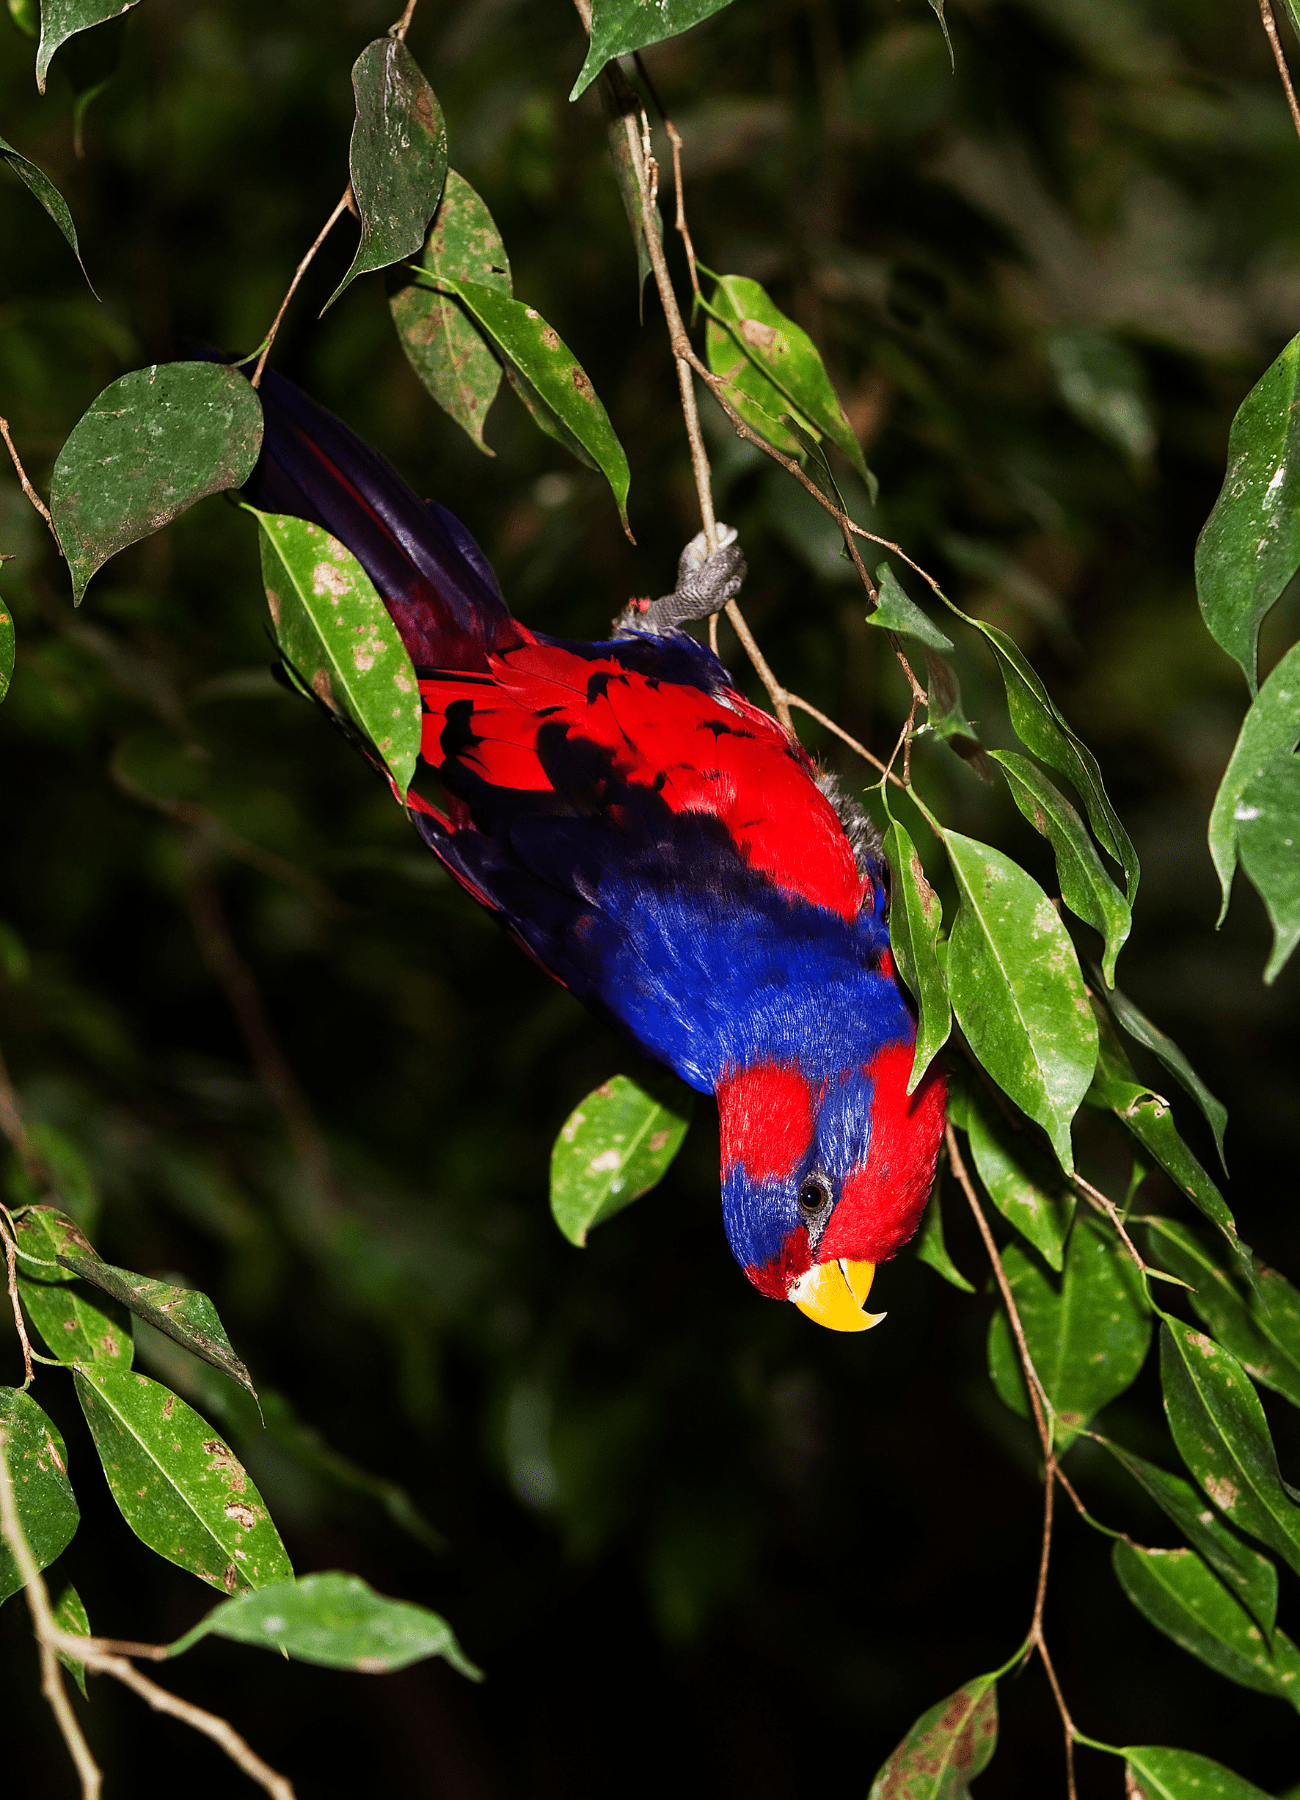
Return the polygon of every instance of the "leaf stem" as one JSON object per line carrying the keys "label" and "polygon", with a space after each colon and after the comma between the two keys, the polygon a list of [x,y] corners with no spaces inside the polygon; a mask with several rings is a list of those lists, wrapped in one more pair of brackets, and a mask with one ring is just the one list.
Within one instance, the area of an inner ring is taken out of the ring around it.
{"label": "leaf stem", "polygon": [[[314,241],[300,262],[264,342],[251,383],[255,390],[260,387],[266,364],[280,326],[292,298],[306,271],[339,217],[352,204],[352,189],[350,182]],[[403,36],[416,0],[411,0],[404,18],[401,31],[393,34]]]}
{"label": "leaf stem", "polygon": [[63,552],[49,509],[31,483],[26,473],[12,438],[8,421],[0,416],[0,435],[8,450],[25,496],[44,520],[52,535],[62,557]]}

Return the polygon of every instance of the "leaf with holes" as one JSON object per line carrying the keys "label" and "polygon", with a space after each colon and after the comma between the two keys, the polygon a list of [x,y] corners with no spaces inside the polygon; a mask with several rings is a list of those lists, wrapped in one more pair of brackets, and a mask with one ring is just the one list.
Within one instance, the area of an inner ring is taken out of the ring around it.
{"label": "leaf with holes", "polygon": [[1300,644],[1293,645],[1267,678],[1247,712],[1212,806],[1208,830],[1208,844],[1221,884],[1222,900],[1218,923],[1222,924],[1228,908],[1239,845],[1239,826],[1244,822],[1239,817],[1247,787],[1276,759],[1295,750],[1300,741]]}
{"label": "leaf with holes", "polygon": [[129,1331],[122,1328],[122,1322],[89,1301],[80,1290],[80,1284],[35,1282],[20,1277],[18,1285],[23,1308],[51,1354],[66,1364],[96,1364],[127,1369],[131,1368],[133,1348]]}
{"label": "leaf with holes", "polygon": [[389,613],[361,565],[342,544],[318,525],[290,516],[259,513],[262,572],[276,640],[293,672],[328,709],[355,729],[382,759],[400,795],[405,795],[412,779],[420,744],[422,715],[414,666]]}
{"label": "leaf with holes", "polygon": [[609,60],[629,54],[684,31],[730,4],[732,0],[660,0],[652,7],[647,7],[643,0],[593,0],[590,28],[590,46],[581,71],[569,97],[572,102],[583,93]]}
{"label": "leaf with holes", "polygon": [[989,1099],[972,1082],[967,1104],[966,1127],[976,1168],[987,1191],[1000,1212],[1039,1253],[1053,1270],[1060,1273],[1064,1258],[1064,1247],[1075,1209],[1075,1199],[1056,1168],[1029,1142],[1023,1132],[1017,1133],[1001,1118]]}
{"label": "leaf with holes", "polygon": [[41,30],[36,63],[36,80],[40,92],[44,93],[47,74],[52,59],[59,47],[75,34],[117,17],[139,0],[40,0]]}
{"label": "leaf with holes", "polygon": [[[389,303],[400,341],[410,363],[431,396],[463,429],[486,455],[494,455],[483,439],[483,425],[501,383],[501,365],[458,300],[410,280],[405,271],[393,272]],[[448,170],[442,198],[416,265],[431,275],[471,280],[510,296],[513,291],[507,252],[489,210],[470,184],[454,170]]]}
{"label": "leaf with holes", "polygon": [[441,196],[447,172],[447,137],[437,99],[404,41],[387,35],[367,45],[351,69],[356,112],[348,157],[352,191],[361,222],[361,238],[351,266],[323,309],[327,310],[357,276],[395,264],[419,251]]}
{"label": "leaf with holes", "polygon": [[1243,401],[1231,428],[1224,484],[1196,545],[1195,566],[1198,602],[1210,635],[1241,665],[1253,695],[1257,684],[1257,644],[1261,624],[1300,564],[1300,339],[1294,337]]}
{"label": "leaf with holes", "polygon": [[899,972],[920,1009],[913,1065],[907,1090],[911,1094],[950,1034],[952,1014],[945,977],[938,955],[938,936],[943,919],[940,898],[928,882],[910,834],[891,815],[882,845],[891,871],[890,942]]}
{"label": "leaf with holes", "polygon": [[969,1782],[986,1768],[996,1750],[998,1726],[996,1678],[986,1674],[971,1681],[921,1715],[875,1776],[868,1800],[970,1800]]}
{"label": "leaf with holes", "polygon": [[368,1673],[392,1672],[433,1656],[440,1656],[469,1679],[481,1680],[481,1672],[464,1656],[448,1623],[438,1615],[418,1605],[382,1596],[353,1574],[326,1572],[276,1583],[220,1604],[170,1649],[177,1656],[209,1633],[265,1648],[307,1663]]}
{"label": "leaf with holes", "polygon": [[1213,1133],[1220,1160],[1226,1170],[1223,1142],[1227,1121],[1227,1110],[1197,1075],[1179,1046],[1147,1018],[1121,990],[1111,989],[1102,995],[1110,1014],[1127,1034],[1151,1053],[1197,1103]]}
{"label": "leaf with holes", "polygon": [[1022,815],[1052,845],[1062,900],[1072,911],[1105,939],[1104,967],[1106,985],[1113,986],[1116,959],[1131,930],[1132,916],[1129,903],[1112,881],[1078,812],[1036,765],[1017,753],[992,751],[992,758],[1002,766],[1012,798]]}
{"label": "leaf with holes", "polygon": [[58,189],[37,165],[28,160],[4,139],[0,136],[0,160],[8,165],[28,189],[55,223],[71,248],[93,292],[80,252],[76,229],[68,206]]}
{"label": "leaf with holes", "polygon": [[1097,1031],[1073,946],[1054,908],[1033,879],[1001,852],[953,831],[942,833],[961,899],[948,950],[947,977],[954,1013],[980,1063],[1018,1106],[1046,1131],[1065,1170],[1074,1170],[1069,1124],[1092,1079],[1097,1056]]}
{"label": "leaf with holes", "polygon": [[574,1245],[585,1246],[587,1232],[595,1225],[610,1219],[658,1183],[674,1160],[689,1125],[694,1102],[693,1091],[670,1075],[642,1083],[618,1074],[586,1097],[566,1120],[551,1151],[551,1211],[563,1235]]}
{"label": "leaf with holes", "polygon": [[1128,1800],[1271,1800],[1260,1789],[1211,1759],[1192,1752],[1160,1746],[1125,1747]]}
{"label": "leaf with holes", "polygon": [[74,427],[55,460],[49,509],[72,579],[75,603],[79,603],[94,572],[115,553],[155,532],[203,497],[243,485],[260,453],[263,426],[260,402],[245,377],[233,368],[210,362],[178,362],[137,370],[106,387]]}
{"label": "leaf with holes", "polygon": [[907,594],[886,560],[877,567],[875,574],[879,595],[878,605],[865,616],[869,625],[907,635],[939,652],[953,652],[953,642],[930,620],[928,616]]}
{"label": "leaf with holes", "polygon": [[1263,976],[1266,985],[1272,985],[1300,942],[1300,757],[1292,754],[1273,757],[1251,778],[1235,810],[1241,864],[1263,900],[1274,932],[1274,943]]}
{"label": "leaf with holes", "polygon": [[260,1495],[239,1460],[202,1417],[168,1389],[138,1373],[94,1366],[74,1372],[75,1387],[113,1496],[128,1525],[142,1541],[161,1556],[229,1594],[292,1577],[288,1556]]}
{"label": "leaf with holes", "polygon": [[[47,1568],[70,1542],[80,1520],[78,1507],[68,1478],[66,1448],[57,1428],[30,1396],[14,1388],[0,1386],[0,1426],[20,1524],[39,1569]],[[0,1538],[0,1603],[18,1591],[24,1584],[8,1544]]]}

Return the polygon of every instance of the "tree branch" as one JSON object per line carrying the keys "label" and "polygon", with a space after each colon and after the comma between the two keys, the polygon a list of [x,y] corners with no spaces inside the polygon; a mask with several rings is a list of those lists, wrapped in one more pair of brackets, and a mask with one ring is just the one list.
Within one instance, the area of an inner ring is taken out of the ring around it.
{"label": "tree branch", "polygon": [[52,535],[62,557],[63,552],[49,509],[35,489],[28,478],[12,438],[8,421],[0,417],[0,435],[8,450],[25,496],[44,520]]}

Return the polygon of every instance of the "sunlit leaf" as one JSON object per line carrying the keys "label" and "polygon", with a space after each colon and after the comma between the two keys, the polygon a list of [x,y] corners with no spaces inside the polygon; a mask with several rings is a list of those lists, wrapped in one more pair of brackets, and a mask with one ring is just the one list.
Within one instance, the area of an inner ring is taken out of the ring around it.
{"label": "sunlit leaf", "polygon": [[60,46],[75,34],[114,18],[136,4],[139,0],[40,0],[41,31],[36,62],[36,77],[38,88],[44,94],[46,78],[52,58]]}
{"label": "sunlit leaf", "polygon": [[969,1783],[987,1767],[997,1746],[998,1718],[995,1676],[985,1675],[976,1678],[925,1712],[915,1723],[878,1772],[870,1789],[869,1800],[971,1800]]}
{"label": "sunlit leaf", "polygon": [[1089,327],[1070,325],[1056,328],[1047,339],[1047,356],[1062,397],[1077,419],[1138,462],[1148,460],[1156,447],[1156,436],[1143,365],[1131,347],[1109,333]]}
{"label": "sunlit leaf", "polygon": [[105,1311],[90,1302],[75,1285],[30,1281],[19,1277],[19,1290],[24,1309],[51,1355],[68,1364],[96,1364],[129,1369],[132,1361],[132,1342],[128,1331]]}
{"label": "sunlit leaf", "polygon": [[1058,1170],[1031,1144],[1023,1132],[1016,1133],[998,1114],[991,1103],[973,1083],[968,1094],[966,1126],[978,1175],[998,1209],[1057,1273],[1063,1268],[1065,1242],[1075,1210],[1075,1199]]}
{"label": "sunlit leaf", "polygon": [[1300,942],[1300,756],[1286,755],[1272,758],[1252,777],[1234,811],[1241,864],[1264,901],[1274,933],[1274,943],[1263,977],[1266,986],[1272,984]]}
{"label": "sunlit leaf", "polygon": [[1269,1800],[1262,1790],[1211,1759],[1189,1751],[1157,1746],[1124,1748],[1128,1781],[1128,1800]]}
{"label": "sunlit leaf", "polygon": [[68,206],[58,189],[36,164],[24,157],[2,137],[0,137],[0,160],[8,165],[33,195],[58,227],[74,254],[89,284],[89,278],[82,260],[75,226]]}
{"label": "sunlit leaf", "polygon": [[926,613],[909,597],[886,560],[879,564],[875,572],[879,593],[879,604],[865,616],[868,624],[910,636],[940,652],[951,652],[954,648],[952,641],[931,621]]}
{"label": "sunlit leaf", "polygon": [[112,1494],[128,1525],[144,1543],[163,1557],[230,1594],[292,1577],[288,1556],[261,1497],[242,1464],[209,1423],[172,1392],[141,1374],[95,1366],[74,1372],[76,1390]]}
{"label": "sunlit leaf", "polygon": [[447,137],[437,99],[404,41],[389,35],[368,44],[352,67],[352,81],[356,110],[349,155],[352,192],[361,220],[361,238],[351,266],[325,306],[330,306],[357,276],[401,261],[419,251],[442,192],[447,170]]}
{"label": "sunlit leaf", "polygon": [[[407,279],[403,271],[395,271],[389,305],[404,351],[428,392],[487,455],[495,455],[483,441],[483,425],[501,383],[501,365],[457,299]],[[442,197],[417,264],[430,275],[470,280],[508,295],[513,291],[507,252],[489,210],[470,184],[454,170],[448,170]]]}
{"label": "sunlit leaf", "polygon": [[898,970],[919,1008],[917,1039],[908,1090],[911,1094],[950,1034],[952,1013],[945,976],[938,959],[937,940],[943,917],[940,898],[928,882],[910,834],[891,816],[882,844],[891,872],[890,915],[890,942]]}
{"label": "sunlit leaf", "polygon": [[569,97],[571,101],[579,97],[611,59],[628,54],[686,30],[729,4],[731,0],[659,0],[654,7],[647,7],[642,0],[593,0],[590,30],[590,47],[581,71]]}
{"label": "sunlit leaf", "polygon": [[1262,1405],[1242,1365],[1230,1352],[1204,1334],[1168,1318],[1161,1327],[1161,1374],[1167,1417],[1180,1454],[1214,1504],[1241,1530],[1265,1543],[1300,1574],[1300,1509],[1285,1490]]}
{"label": "sunlit leaf", "polygon": [[12,616],[4,603],[0,600],[0,702],[4,699],[9,689],[15,665],[16,655],[16,638]]}
{"label": "sunlit leaf", "polygon": [[918,1260],[928,1265],[945,1280],[963,1292],[974,1293],[976,1288],[959,1270],[951,1259],[945,1244],[940,1203],[940,1181],[936,1180],[915,1243],[915,1254]]}
{"label": "sunlit leaf", "polygon": [[1271,1652],[1259,1627],[1196,1553],[1190,1549],[1148,1550],[1118,1540],[1113,1546],[1112,1561],[1117,1580],[1138,1611],[1177,1644],[1221,1674],[1243,1686],[1284,1699],[1300,1709],[1300,1652],[1284,1633],[1276,1631]]}
{"label": "sunlit leaf", "polygon": [[438,1615],[418,1605],[381,1596],[358,1577],[333,1571],[279,1582],[221,1603],[171,1648],[177,1656],[209,1633],[265,1648],[303,1662],[368,1673],[392,1672],[432,1656],[440,1656],[469,1679],[481,1679],[481,1673],[462,1653],[450,1626]]}
{"label": "sunlit leaf", "polygon": [[1030,760],[1014,752],[992,751],[992,758],[1002,766],[1013,799],[1021,814],[1052,844],[1062,899],[1080,919],[1093,927],[1105,940],[1104,968],[1107,986],[1113,985],[1116,959],[1130,932],[1132,919],[1130,904],[1111,880],[1079,814],[1052,783]]}
{"label": "sunlit leaf", "polygon": [[351,723],[383,760],[401,796],[407,794],[420,745],[422,714],[415,670],[397,628],[375,588],[356,558],[321,526],[292,516],[258,513],[263,581],[277,641],[291,669],[329,709]]}
{"label": "sunlit leaf", "polygon": [[1268,676],[1245,716],[1232,754],[1215,797],[1208,828],[1209,848],[1221,883],[1222,901],[1218,922],[1221,926],[1228,908],[1238,848],[1239,813],[1247,787],[1278,757],[1291,753],[1300,743],[1300,642],[1289,649]]}
{"label": "sunlit leaf", "polygon": [[675,1158],[689,1125],[694,1100],[692,1090],[670,1076],[644,1084],[618,1074],[588,1095],[568,1117],[553,1145],[551,1167],[551,1211],[561,1231],[574,1245],[584,1246],[588,1230],[612,1217],[657,1184]]}
{"label": "sunlit leaf", "polygon": [[[47,1568],[69,1543],[77,1530],[79,1510],[68,1478],[66,1448],[58,1430],[31,1396],[13,1388],[0,1386],[0,1426],[20,1524],[39,1569]],[[0,1603],[24,1586],[8,1543],[0,1538]]]}
{"label": "sunlit leaf", "polygon": [[93,574],[114,553],[155,532],[202,497],[241,485],[252,471],[263,441],[260,401],[243,375],[233,368],[209,362],[177,362],[135,371],[110,384],[82,416],[60,450],[53,474],[49,507],[72,578],[75,602],[79,603]]}
{"label": "sunlit leaf", "polygon": [[[91,1629],[86,1609],[75,1587],[69,1582],[52,1592],[51,1609],[56,1626],[61,1630],[75,1636],[90,1637]],[[58,1660],[72,1675],[83,1697],[87,1695],[84,1664],[62,1650],[58,1652]]]}
{"label": "sunlit leaf", "polygon": [[1153,1054],[1197,1103],[1213,1133],[1220,1160],[1224,1162],[1223,1138],[1227,1123],[1227,1109],[1213,1094],[1199,1077],[1177,1044],[1146,1017],[1122,991],[1116,988],[1103,992],[1102,996],[1111,1015],[1128,1035]]}
{"label": "sunlit leaf", "polygon": [[1000,851],[948,830],[943,836],[961,899],[948,947],[947,976],[954,1013],[979,1061],[1010,1098],[1047,1131],[1064,1169],[1074,1169],[1069,1124],[1091,1081],[1097,1057],[1097,1032],[1073,946],[1054,908],[1033,879]]}
{"label": "sunlit leaf", "polygon": [[1231,427],[1224,485],[1196,545],[1195,564],[1198,602],[1210,634],[1242,668],[1253,695],[1257,684],[1257,643],[1261,623],[1300,565],[1300,362],[1300,337],[1290,342],[1242,402]]}

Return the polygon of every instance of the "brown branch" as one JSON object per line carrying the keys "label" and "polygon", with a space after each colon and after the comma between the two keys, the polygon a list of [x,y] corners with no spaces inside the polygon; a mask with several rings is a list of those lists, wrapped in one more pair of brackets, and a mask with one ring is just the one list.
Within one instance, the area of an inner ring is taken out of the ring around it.
{"label": "brown branch", "polygon": [[7,1289],[12,1309],[15,1325],[23,1356],[25,1372],[23,1390],[30,1386],[34,1378],[33,1356],[22,1313],[17,1284],[16,1244],[9,1228],[9,1216],[6,1209],[0,1208],[4,1223],[0,1223],[0,1238],[3,1242],[7,1276]]}
{"label": "brown branch", "polygon": [[1077,1800],[1074,1759],[1074,1742],[1077,1735],[1077,1730],[1067,1706],[1045,1641],[1040,1632],[1036,1640],[1036,1647],[1041,1658],[1060,1714],[1064,1731],[1068,1800]]}
{"label": "brown branch", "polygon": [[[83,1656],[88,1670],[111,1675],[140,1696],[153,1710],[177,1719],[213,1740],[237,1766],[275,1800],[295,1800],[295,1790],[288,1778],[279,1774],[260,1758],[228,1721],[172,1694],[143,1675],[125,1658],[109,1655],[92,1656],[79,1648],[75,1653]],[[74,1638],[72,1644],[83,1642]]]}
{"label": "brown branch", "polygon": [[1072,1178],[1073,1184],[1096,1209],[1108,1217],[1139,1271],[1145,1276],[1160,1275],[1160,1271],[1153,1270],[1144,1260],[1127,1232],[1126,1226],[1114,1202],[1077,1173]]}
{"label": "brown branch", "polygon": [[[305,273],[333,226],[352,201],[352,189],[350,182],[313,243],[300,262],[273,322],[263,346],[251,383],[254,390],[260,386],[267,361],[281,323],[292,298]],[[416,0],[411,0],[403,24],[408,23]],[[404,27],[400,35],[404,35]]]}
{"label": "brown branch", "polygon": [[1261,16],[1273,53],[1286,96],[1294,127],[1300,136],[1300,111],[1269,0],[1259,0]]}
{"label": "brown branch", "polygon": [[399,22],[390,29],[389,35],[399,41],[405,41],[407,34],[418,0],[408,0],[405,9]]}
{"label": "brown branch", "polygon": [[12,438],[8,421],[0,417],[0,435],[8,450],[25,496],[44,520],[54,538],[62,557],[62,550],[50,511],[31,483],[26,473]]}

